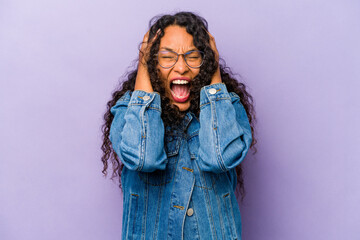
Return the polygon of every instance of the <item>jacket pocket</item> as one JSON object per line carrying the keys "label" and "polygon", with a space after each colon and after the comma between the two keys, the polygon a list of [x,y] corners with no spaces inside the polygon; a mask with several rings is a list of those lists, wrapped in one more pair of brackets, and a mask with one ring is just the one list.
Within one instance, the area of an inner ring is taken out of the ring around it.
{"label": "jacket pocket", "polygon": [[180,148],[181,140],[179,136],[170,135],[166,135],[165,138],[165,150],[168,158],[170,158],[174,156],[178,155],[179,150]]}
{"label": "jacket pocket", "polygon": [[229,239],[237,240],[239,239],[238,235],[236,231],[236,228],[234,216],[233,209],[231,201],[231,197],[230,193],[227,193],[222,196],[222,197],[225,210],[224,219],[224,224],[230,238]]}

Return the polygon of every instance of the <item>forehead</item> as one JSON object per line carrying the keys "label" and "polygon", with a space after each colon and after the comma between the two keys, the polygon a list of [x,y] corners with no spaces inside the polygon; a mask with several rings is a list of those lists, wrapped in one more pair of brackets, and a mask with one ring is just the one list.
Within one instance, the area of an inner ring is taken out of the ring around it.
{"label": "forehead", "polygon": [[160,44],[160,49],[162,48],[166,48],[171,49],[175,51],[187,51],[195,48],[193,42],[193,36],[186,32],[186,31],[185,27],[182,27],[174,25],[175,26],[170,26],[166,27],[164,31],[164,35],[161,39]]}

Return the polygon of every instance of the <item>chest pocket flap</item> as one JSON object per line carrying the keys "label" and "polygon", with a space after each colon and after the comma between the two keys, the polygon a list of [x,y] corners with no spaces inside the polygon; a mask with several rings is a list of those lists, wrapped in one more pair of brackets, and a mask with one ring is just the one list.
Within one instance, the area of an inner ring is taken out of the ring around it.
{"label": "chest pocket flap", "polygon": [[172,135],[169,135],[165,136],[165,149],[168,157],[172,157],[178,155],[180,147],[180,138],[181,137]]}

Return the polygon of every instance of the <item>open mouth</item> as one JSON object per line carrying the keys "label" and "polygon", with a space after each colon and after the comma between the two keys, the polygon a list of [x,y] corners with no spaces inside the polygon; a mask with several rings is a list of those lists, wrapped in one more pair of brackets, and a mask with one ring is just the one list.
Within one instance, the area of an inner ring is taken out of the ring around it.
{"label": "open mouth", "polygon": [[188,99],[190,95],[190,78],[189,80],[185,79],[174,79],[170,84],[170,88],[172,97],[175,102],[180,102],[178,103],[186,102]]}

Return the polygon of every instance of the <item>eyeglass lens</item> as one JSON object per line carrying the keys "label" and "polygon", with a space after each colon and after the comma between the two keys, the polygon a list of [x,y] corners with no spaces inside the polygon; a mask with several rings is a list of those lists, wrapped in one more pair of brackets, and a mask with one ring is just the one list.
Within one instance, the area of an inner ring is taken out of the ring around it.
{"label": "eyeglass lens", "polygon": [[177,54],[176,52],[168,51],[161,51],[158,53],[158,57],[159,65],[165,68],[169,68],[175,65],[179,57],[179,55],[183,55],[186,63],[189,67],[191,67],[195,68],[200,67],[203,61],[203,53],[199,51],[191,51],[184,54]]}

